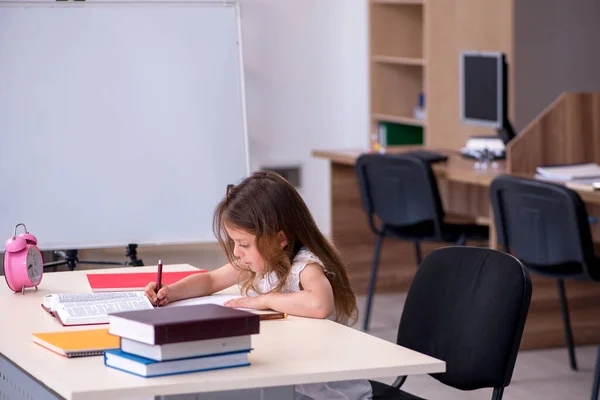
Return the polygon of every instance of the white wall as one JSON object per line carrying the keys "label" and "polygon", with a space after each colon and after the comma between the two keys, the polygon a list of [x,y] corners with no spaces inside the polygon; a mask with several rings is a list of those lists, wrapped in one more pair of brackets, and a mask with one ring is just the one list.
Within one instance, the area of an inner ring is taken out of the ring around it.
{"label": "white wall", "polygon": [[596,0],[527,0],[515,2],[515,44],[514,69],[510,71],[514,79],[515,97],[515,128],[519,131],[523,128],[564,91],[600,91],[600,1]]}
{"label": "white wall", "polygon": [[368,135],[368,107],[367,0],[241,0],[242,24],[247,99],[250,158],[251,170],[266,166],[302,165],[302,186],[300,191],[325,235],[330,235],[330,183],[328,162],[311,157],[311,150],[366,146]]}

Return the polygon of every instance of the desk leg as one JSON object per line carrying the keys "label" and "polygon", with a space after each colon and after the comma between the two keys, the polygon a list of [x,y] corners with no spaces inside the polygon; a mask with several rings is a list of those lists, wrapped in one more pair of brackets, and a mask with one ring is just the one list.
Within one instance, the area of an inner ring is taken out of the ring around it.
{"label": "desk leg", "polygon": [[159,396],[155,397],[155,400],[293,400],[295,397],[295,393],[294,386],[283,386],[279,387],[274,387],[221,392],[213,392],[198,394],[171,395],[165,396]]}
{"label": "desk leg", "polygon": [[0,354],[0,399],[21,400],[59,400],[64,398],[54,392],[11,361],[2,354]]}

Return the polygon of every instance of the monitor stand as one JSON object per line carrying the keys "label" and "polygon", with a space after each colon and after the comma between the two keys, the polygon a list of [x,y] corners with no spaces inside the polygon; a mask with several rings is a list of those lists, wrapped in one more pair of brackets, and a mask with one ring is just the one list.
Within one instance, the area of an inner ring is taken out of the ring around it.
{"label": "monitor stand", "polygon": [[497,130],[498,137],[500,137],[506,146],[516,135],[515,131],[510,121],[506,120],[505,120],[502,127],[498,129]]}

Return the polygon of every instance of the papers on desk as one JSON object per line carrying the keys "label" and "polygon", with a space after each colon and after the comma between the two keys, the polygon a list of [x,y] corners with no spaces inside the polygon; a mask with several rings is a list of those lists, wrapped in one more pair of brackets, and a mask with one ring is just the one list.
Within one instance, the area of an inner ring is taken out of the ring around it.
{"label": "papers on desk", "polygon": [[568,187],[574,190],[585,191],[593,191],[600,190],[600,165],[593,163],[587,163],[583,164],[579,164],[554,166],[537,167],[536,179],[545,180],[558,183],[563,183]]}
{"label": "papers on desk", "polygon": [[587,191],[595,191],[600,190],[600,178],[596,179],[580,179],[568,181],[564,185],[574,190]]}
{"label": "papers on desk", "polygon": [[[203,304],[212,304],[224,306],[228,300],[244,297],[239,294],[228,294],[218,293],[212,295],[193,298],[181,300],[167,304],[165,307],[170,307],[189,306]],[[272,310],[260,310],[244,308],[235,308],[240,310],[249,311],[260,315],[260,320],[284,319],[287,318],[287,314]]]}
{"label": "papers on desk", "polygon": [[212,304],[224,306],[225,303],[230,300],[239,298],[243,297],[239,294],[213,294],[213,295],[198,297],[187,299],[181,300],[167,304],[165,307],[188,306],[193,305],[208,304]]}
{"label": "papers on desk", "polygon": [[566,180],[562,179],[550,178],[539,174],[535,174],[535,179],[564,185],[569,188],[576,191],[600,191],[600,178],[596,179],[582,179]]}
{"label": "papers on desk", "polygon": [[595,179],[600,180],[600,165],[593,163],[586,163],[582,164],[578,164],[554,166],[543,166],[537,167],[536,171],[540,176],[551,179],[566,181],[584,179]]}

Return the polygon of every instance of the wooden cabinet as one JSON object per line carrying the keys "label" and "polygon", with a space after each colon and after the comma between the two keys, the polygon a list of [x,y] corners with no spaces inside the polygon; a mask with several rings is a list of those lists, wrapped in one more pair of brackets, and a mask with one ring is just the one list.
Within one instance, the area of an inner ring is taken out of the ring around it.
{"label": "wooden cabinet", "polygon": [[425,119],[414,118],[413,110],[419,103],[419,99],[423,92],[426,62],[424,48],[425,0],[371,0],[369,7],[370,25],[370,100],[371,132],[376,132],[380,123],[398,125],[401,132],[402,126],[425,127]]}

